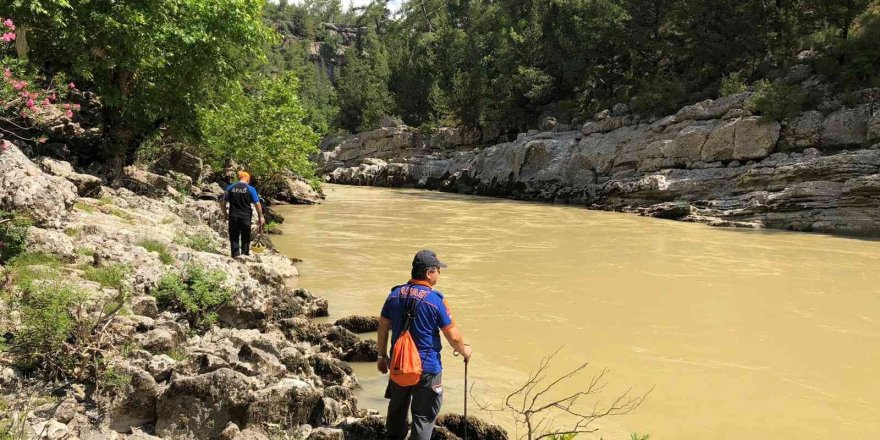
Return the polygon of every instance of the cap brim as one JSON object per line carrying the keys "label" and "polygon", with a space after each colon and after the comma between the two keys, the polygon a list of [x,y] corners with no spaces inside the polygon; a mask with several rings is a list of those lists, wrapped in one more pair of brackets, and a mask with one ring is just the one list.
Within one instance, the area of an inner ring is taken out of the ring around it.
{"label": "cap brim", "polygon": [[438,267],[443,268],[447,268],[447,265],[443,263],[438,260]]}

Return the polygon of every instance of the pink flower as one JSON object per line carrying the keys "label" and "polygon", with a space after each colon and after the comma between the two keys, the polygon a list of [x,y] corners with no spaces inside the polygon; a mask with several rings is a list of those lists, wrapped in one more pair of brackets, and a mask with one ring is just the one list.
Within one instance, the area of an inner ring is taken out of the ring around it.
{"label": "pink flower", "polygon": [[7,43],[15,40],[16,39],[16,35],[17,34],[9,32],[11,33],[4,33],[0,39]]}
{"label": "pink flower", "polygon": [[12,73],[10,69],[6,68],[3,73],[4,78],[8,79],[12,77]]}
{"label": "pink flower", "polygon": [[81,105],[79,104],[74,104],[73,106],[73,110],[79,111],[81,109]]}
{"label": "pink flower", "polygon": [[45,144],[47,142],[48,138],[44,137],[41,137],[37,139],[37,142],[41,144]]}
{"label": "pink flower", "polygon": [[15,90],[21,90],[26,87],[27,87],[28,83],[25,81],[13,81],[12,85]]}
{"label": "pink flower", "polygon": [[29,98],[26,104],[28,108],[32,108],[35,107],[36,104],[34,100]]}
{"label": "pink flower", "polygon": [[41,105],[45,108],[50,106],[51,104],[51,103],[49,99],[50,98],[46,98],[42,101]]}
{"label": "pink flower", "polygon": [[12,30],[15,30],[15,26],[12,20],[10,19],[6,19],[3,23],[6,27]]}
{"label": "pink flower", "polygon": [[76,86],[74,82],[72,82],[68,84],[68,88],[72,90],[75,90],[76,88]]}
{"label": "pink flower", "polygon": [[53,92],[49,97],[50,101],[55,102],[57,100],[57,96],[55,92]]}
{"label": "pink flower", "polygon": [[71,108],[71,104],[67,103],[66,102],[63,106],[64,109],[66,110],[70,110]]}
{"label": "pink flower", "polygon": [[73,118],[74,115],[72,111],[68,110],[65,112],[65,116],[68,118]]}

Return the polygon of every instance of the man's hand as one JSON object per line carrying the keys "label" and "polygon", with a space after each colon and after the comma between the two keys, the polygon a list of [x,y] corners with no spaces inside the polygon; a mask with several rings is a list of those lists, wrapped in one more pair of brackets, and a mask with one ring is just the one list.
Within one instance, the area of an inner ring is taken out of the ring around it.
{"label": "man's hand", "polygon": [[471,346],[469,345],[465,345],[462,347],[463,349],[460,353],[464,359],[465,363],[469,362],[472,352]]}
{"label": "man's hand", "polygon": [[261,229],[265,224],[265,219],[262,217],[261,216],[258,220],[258,224]]}
{"label": "man's hand", "polygon": [[382,356],[384,357],[379,357],[377,361],[377,368],[379,372],[383,374],[387,374],[388,372],[388,361],[387,357]]}

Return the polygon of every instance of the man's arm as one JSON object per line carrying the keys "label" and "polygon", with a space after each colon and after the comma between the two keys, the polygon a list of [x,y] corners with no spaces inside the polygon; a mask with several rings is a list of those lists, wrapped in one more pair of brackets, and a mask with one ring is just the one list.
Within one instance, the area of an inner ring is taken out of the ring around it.
{"label": "man's arm", "polygon": [[388,360],[387,356],[388,350],[388,338],[392,323],[389,319],[379,316],[379,324],[377,341],[379,357],[377,361],[377,368],[382,374],[386,374],[388,371]]}
{"label": "man's arm", "polygon": [[454,350],[461,354],[466,362],[468,361],[471,355],[471,347],[465,344],[463,338],[456,325],[454,324],[443,329],[442,331],[447,340]]}
{"label": "man's arm", "polygon": [[262,206],[259,202],[255,204],[255,205],[258,215],[258,223],[259,227],[261,227],[265,224]]}

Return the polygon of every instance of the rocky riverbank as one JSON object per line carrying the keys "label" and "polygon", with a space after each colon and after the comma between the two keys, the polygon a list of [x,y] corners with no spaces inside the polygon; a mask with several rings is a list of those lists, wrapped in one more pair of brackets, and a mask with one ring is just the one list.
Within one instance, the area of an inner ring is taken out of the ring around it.
{"label": "rocky riverbank", "polygon": [[[228,244],[217,202],[185,196],[174,188],[179,179],[131,168],[122,187],[109,188],[97,177],[80,173],[67,163],[47,158],[30,159],[15,146],[8,143],[0,154],[0,209],[29,220],[22,251],[1,265],[0,339],[0,433],[13,438],[66,439],[136,439],[165,438],[233,439],[295,438],[306,439],[370,439],[383,437],[383,422],[374,412],[360,408],[352,392],[359,382],[346,361],[375,361],[375,341],[361,339],[351,331],[375,331],[370,319],[346,319],[337,324],[316,324],[309,319],[328,315],[328,302],[305,290],[288,288],[288,281],[299,274],[291,259],[271,250],[235,260],[226,255]],[[442,426],[444,421],[456,430],[462,423],[451,415],[442,420],[436,438],[459,438]],[[480,425],[488,434],[481,438],[507,438],[500,430]]]}
{"label": "rocky riverbank", "polygon": [[427,135],[406,126],[388,127],[343,138],[325,139],[319,161],[327,181],[340,184],[415,187],[463,193],[582,205],[590,208],[638,213],[644,215],[723,226],[781,229],[880,237],[880,107],[876,91],[866,90],[847,106],[831,101],[819,111],[808,111],[780,123],[753,115],[749,110],[750,91],[690,105],[667,117],[647,119],[630,114],[624,104],[599,114],[581,126],[545,124],[545,131],[522,132],[515,141],[482,147],[493,135],[473,130],[445,128]]}

